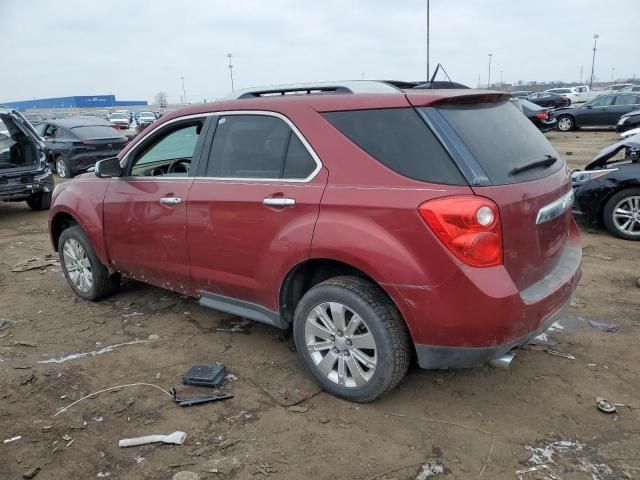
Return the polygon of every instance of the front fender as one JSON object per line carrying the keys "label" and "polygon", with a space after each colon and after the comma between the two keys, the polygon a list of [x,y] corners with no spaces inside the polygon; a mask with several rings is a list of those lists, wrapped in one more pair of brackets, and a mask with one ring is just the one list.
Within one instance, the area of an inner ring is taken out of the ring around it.
{"label": "front fender", "polygon": [[104,265],[109,265],[103,230],[103,204],[109,181],[108,179],[100,179],[90,174],[86,174],[57,185],[54,191],[49,217],[49,230],[54,250],[58,250],[54,240],[52,225],[60,215],[69,215],[77,222],[86,234],[98,257]]}

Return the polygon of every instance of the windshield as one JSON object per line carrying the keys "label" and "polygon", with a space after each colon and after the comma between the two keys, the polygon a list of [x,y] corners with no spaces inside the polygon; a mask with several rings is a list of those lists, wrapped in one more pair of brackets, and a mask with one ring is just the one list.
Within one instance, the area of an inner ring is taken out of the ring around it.
{"label": "windshield", "polygon": [[111,115],[111,119],[128,119],[128,115],[127,115],[120,113],[115,113]]}
{"label": "windshield", "polygon": [[492,184],[497,185],[514,183],[533,180],[548,176],[564,166],[564,162],[558,161],[548,168],[537,168],[524,171],[516,176],[509,173],[515,168],[548,155],[555,158],[560,157],[552,146],[527,117],[508,101],[491,103],[454,105],[444,105],[437,108],[454,130],[485,172]]}

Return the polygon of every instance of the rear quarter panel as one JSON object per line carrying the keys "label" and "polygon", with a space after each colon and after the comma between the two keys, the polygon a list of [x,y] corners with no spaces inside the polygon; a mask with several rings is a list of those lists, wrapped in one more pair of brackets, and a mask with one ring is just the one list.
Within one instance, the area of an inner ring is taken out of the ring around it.
{"label": "rear quarter panel", "polygon": [[[58,214],[68,214],[76,220],[88,237],[99,259],[104,265],[108,265],[108,258],[105,246],[103,232],[103,203],[109,180],[97,178],[93,173],[87,173],[59,184],[55,188],[49,215],[49,231],[52,232],[51,225]],[[57,250],[57,245],[53,244],[54,249]]]}

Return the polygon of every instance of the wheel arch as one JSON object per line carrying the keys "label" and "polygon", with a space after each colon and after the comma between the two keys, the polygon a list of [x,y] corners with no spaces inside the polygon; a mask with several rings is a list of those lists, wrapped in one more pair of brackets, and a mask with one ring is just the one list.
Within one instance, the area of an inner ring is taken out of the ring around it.
{"label": "wheel arch", "polygon": [[58,251],[58,242],[63,231],[72,226],[76,225],[80,226],[80,222],[72,215],[68,212],[60,211],[53,215],[50,222],[50,236],[53,247],[56,252]]}

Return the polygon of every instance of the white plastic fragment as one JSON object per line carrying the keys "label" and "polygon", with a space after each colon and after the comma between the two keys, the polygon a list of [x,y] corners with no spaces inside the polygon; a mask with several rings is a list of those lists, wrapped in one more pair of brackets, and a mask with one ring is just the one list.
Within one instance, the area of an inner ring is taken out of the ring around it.
{"label": "white plastic fragment", "polygon": [[160,442],[170,444],[175,444],[179,445],[183,444],[186,439],[187,434],[185,432],[177,431],[168,435],[151,435],[133,438],[127,438],[119,440],[119,447],[128,447]]}
{"label": "white plastic fragment", "polygon": [[13,442],[21,439],[21,436],[16,436],[11,438],[5,439],[3,443],[5,444]]}

